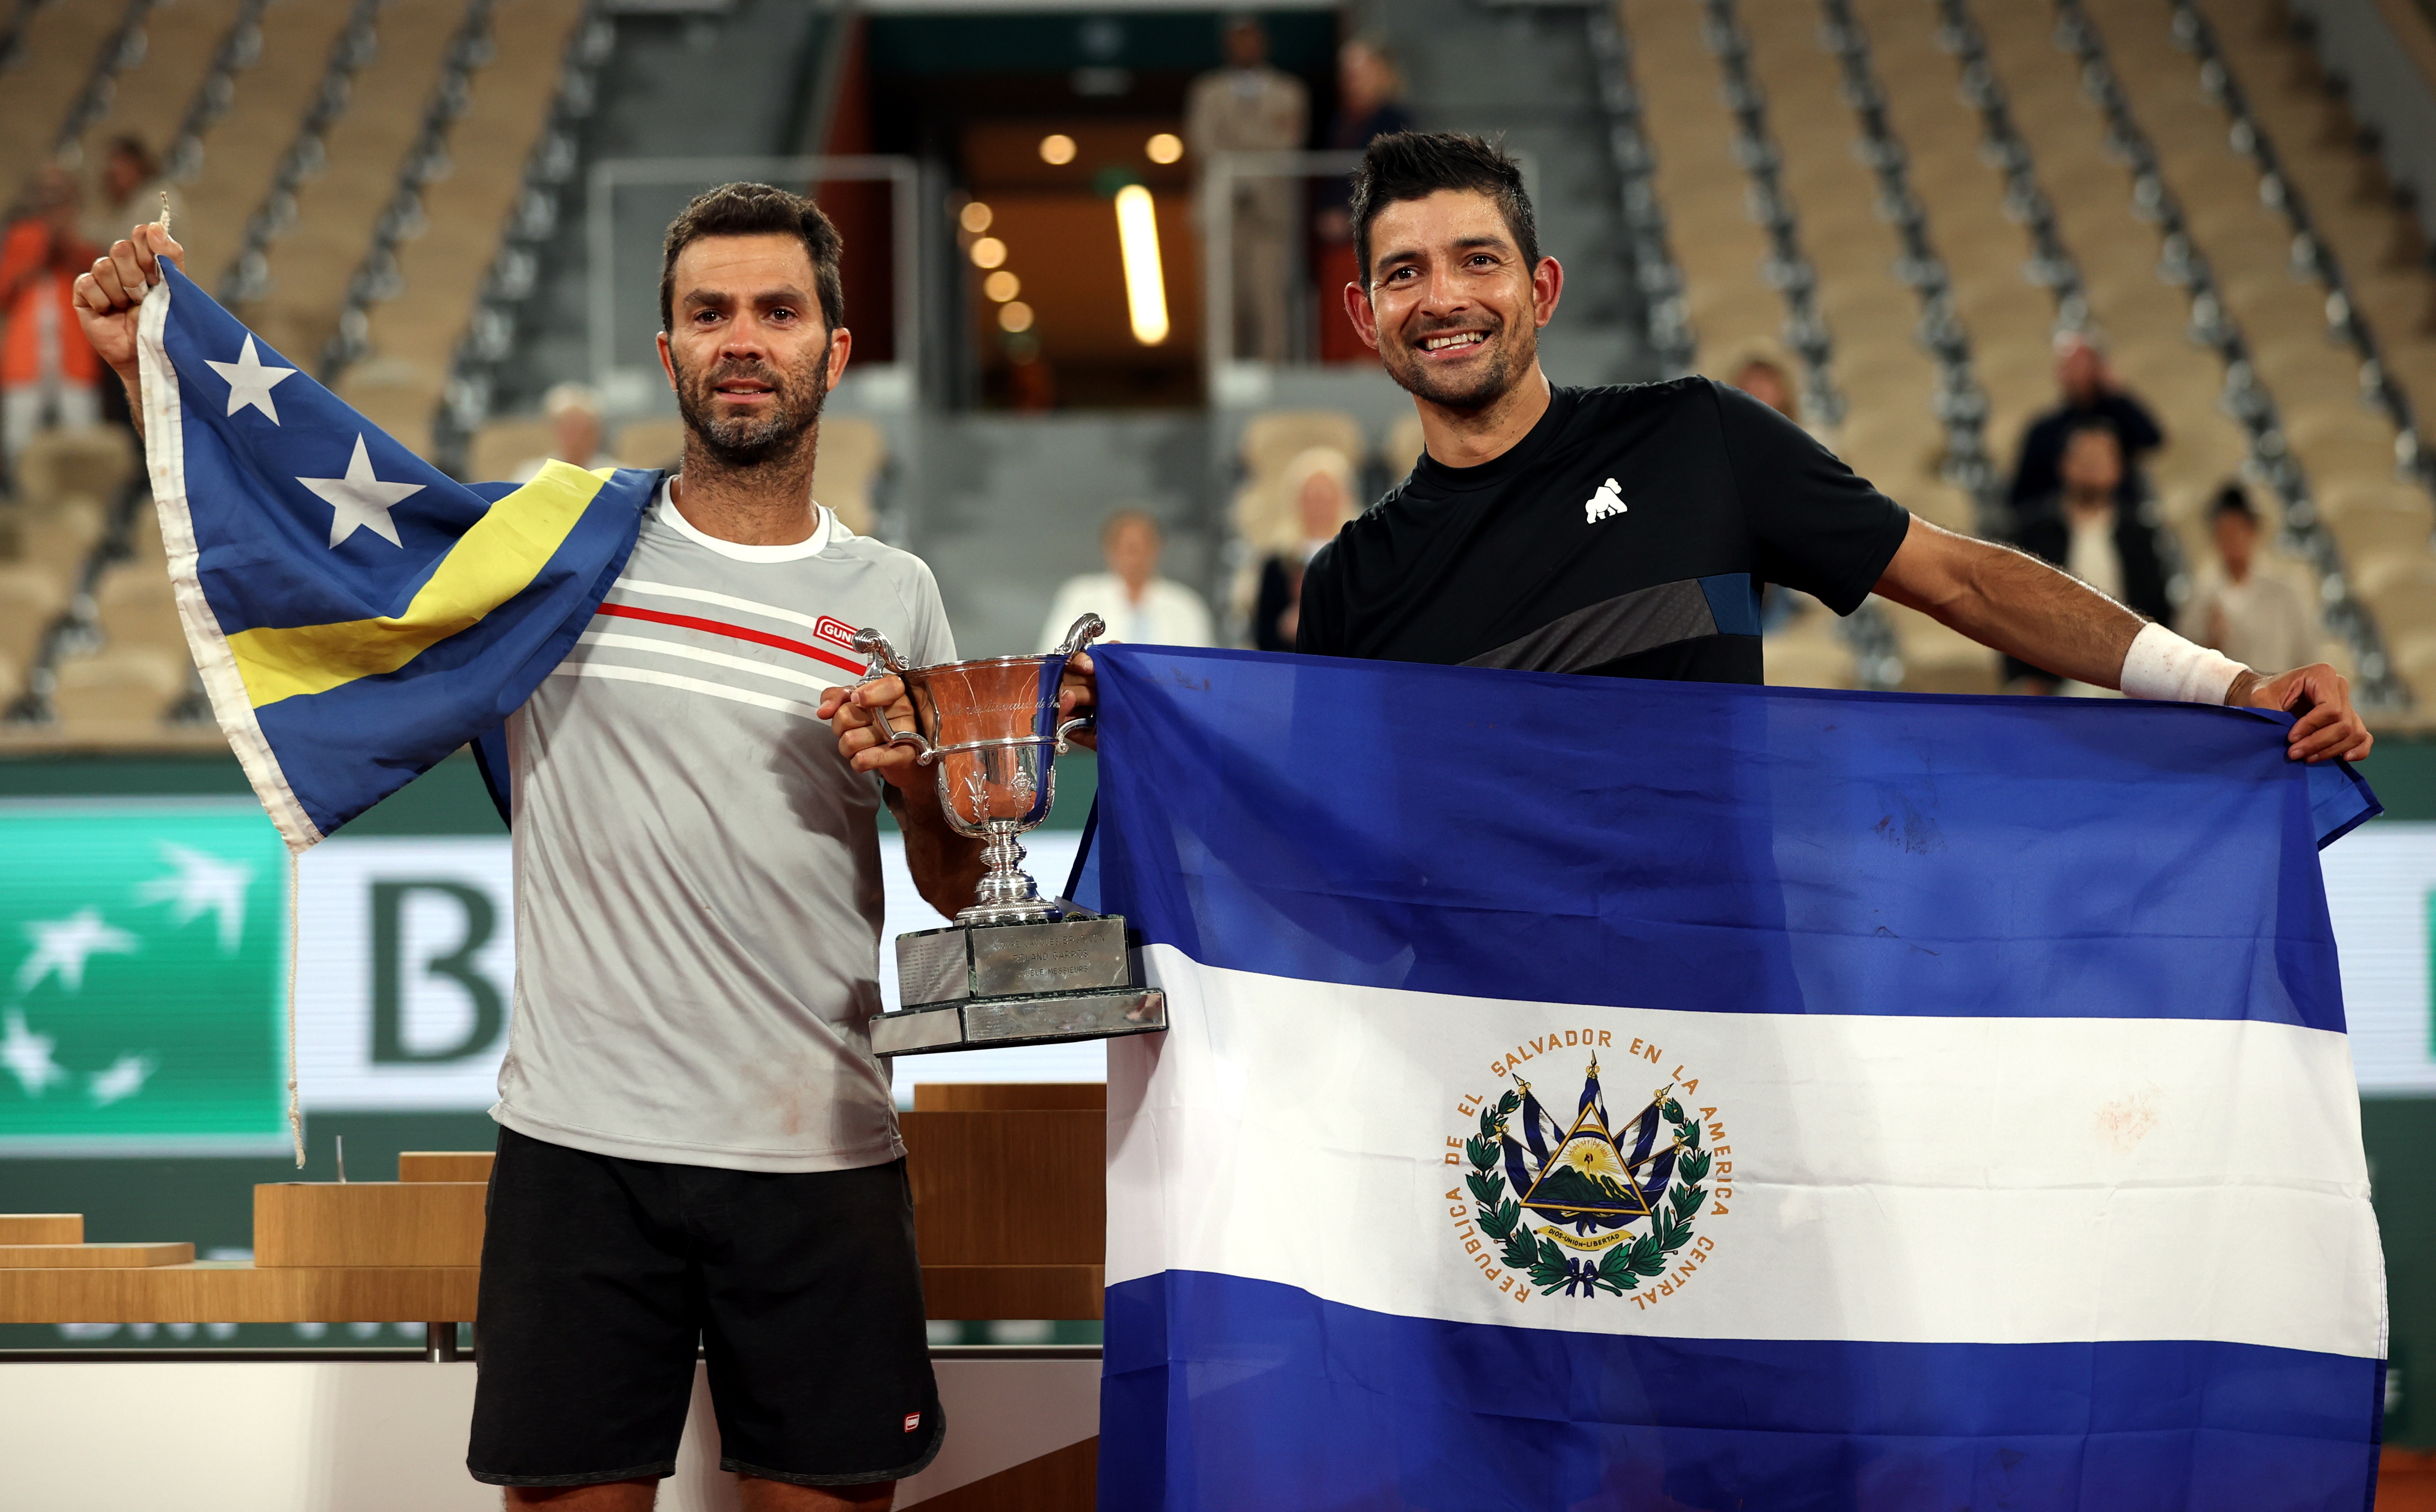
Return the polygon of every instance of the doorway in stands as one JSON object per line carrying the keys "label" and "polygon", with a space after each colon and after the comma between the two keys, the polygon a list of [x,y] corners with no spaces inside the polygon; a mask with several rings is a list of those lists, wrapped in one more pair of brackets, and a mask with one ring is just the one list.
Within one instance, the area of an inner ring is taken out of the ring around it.
{"label": "doorway in stands", "polygon": [[[1229,10],[1069,10],[1020,14],[879,11],[866,16],[863,52],[872,148],[923,158],[951,188],[946,204],[956,263],[936,292],[948,299],[952,397],[959,405],[1003,409],[1192,408],[1205,401],[1204,287],[1193,201],[1198,168],[1186,146],[1186,102],[1193,79],[1223,65],[1222,36]],[[1338,19],[1331,9],[1263,9],[1270,64],[1305,81],[1315,112],[1331,107]]]}

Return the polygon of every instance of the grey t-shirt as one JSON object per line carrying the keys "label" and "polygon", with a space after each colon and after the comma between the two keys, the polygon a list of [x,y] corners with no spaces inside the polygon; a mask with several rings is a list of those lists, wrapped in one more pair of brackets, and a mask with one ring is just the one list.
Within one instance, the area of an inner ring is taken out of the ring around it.
{"label": "grey t-shirt", "polygon": [[511,720],[516,955],[513,1017],[494,1117],[529,1137],[598,1153],[656,1161],[775,1172],[845,1169],[886,1162],[901,1154],[888,1076],[868,1047],[883,909],[876,818],[879,783],[848,768],[815,709],[821,687],[854,681],[862,666],[849,647],[855,629],[877,625],[917,665],[955,659],[933,576],[917,557],[851,533],[825,508],[813,537],[792,547],[748,547],[713,539],[686,523],[662,488],[626,567],[574,651]]}

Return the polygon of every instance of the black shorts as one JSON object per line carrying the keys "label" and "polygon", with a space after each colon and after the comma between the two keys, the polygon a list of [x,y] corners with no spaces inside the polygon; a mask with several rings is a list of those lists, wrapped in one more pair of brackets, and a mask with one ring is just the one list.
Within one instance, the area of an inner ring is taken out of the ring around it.
{"label": "black shorts", "polygon": [[839,1172],[767,1173],[601,1156],[502,1130],[488,1194],[478,1322],[478,1378],[467,1467],[478,1481],[506,1486],[571,1486],[671,1475],[690,1399],[698,1341],[705,1359],[726,1470],[813,1486],[867,1484],[911,1476],[936,1456],[946,1429],[931,1368],[905,1162]]}

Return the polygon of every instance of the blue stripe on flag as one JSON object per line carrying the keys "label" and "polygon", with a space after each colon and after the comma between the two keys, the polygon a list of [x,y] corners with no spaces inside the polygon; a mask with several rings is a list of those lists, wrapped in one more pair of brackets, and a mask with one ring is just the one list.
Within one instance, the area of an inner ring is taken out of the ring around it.
{"label": "blue stripe on flag", "polygon": [[2375,810],[2357,774],[2287,761],[2282,715],[2123,701],[1933,697],[1624,680],[1114,644],[1097,651],[1102,691],[1098,836],[1081,895],[1205,965],[1322,981],[1520,1000],[1723,1012],[2252,1019],[2341,1031],[2340,981],[2315,855],[2321,834]]}
{"label": "blue stripe on flag", "polygon": [[1324,1301],[1291,1286],[1205,1273],[1169,1272],[1109,1288],[1099,1506],[1116,1512],[1162,1507],[1532,1512],[1599,1508],[1748,1508],[1780,1512],[1858,1512],[1877,1508],[2073,1507],[2081,1512],[2360,1512],[2374,1493],[2382,1362],[2230,1343],[2160,1341],[2018,1345],[1685,1339],[1592,1334],[1394,1316]]}

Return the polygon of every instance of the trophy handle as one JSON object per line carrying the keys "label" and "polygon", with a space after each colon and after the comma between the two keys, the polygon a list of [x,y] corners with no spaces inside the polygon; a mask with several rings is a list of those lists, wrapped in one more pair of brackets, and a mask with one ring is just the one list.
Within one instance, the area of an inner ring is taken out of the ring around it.
{"label": "trophy handle", "polygon": [[[884,672],[905,679],[914,670],[901,660],[884,633],[875,627],[858,630],[852,643],[855,650],[868,658],[872,665],[855,686],[861,686],[877,680]],[[890,743],[911,744],[916,748],[918,765],[929,766],[937,760],[937,754],[931,741],[917,731],[896,729],[890,724],[885,705],[874,710],[877,726],[887,735]]]}
{"label": "trophy handle", "polygon": [[1057,646],[1053,653],[1059,656],[1070,656],[1084,650],[1088,644],[1105,634],[1105,624],[1103,618],[1094,613],[1087,612],[1074,621],[1063,641]]}
{"label": "trophy handle", "polygon": [[1069,737],[1079,731],[1096,728],[1096,715],[1087,714],[1065,721],[1055,728],[1054,751],[1063,756],[1069,749]]}

